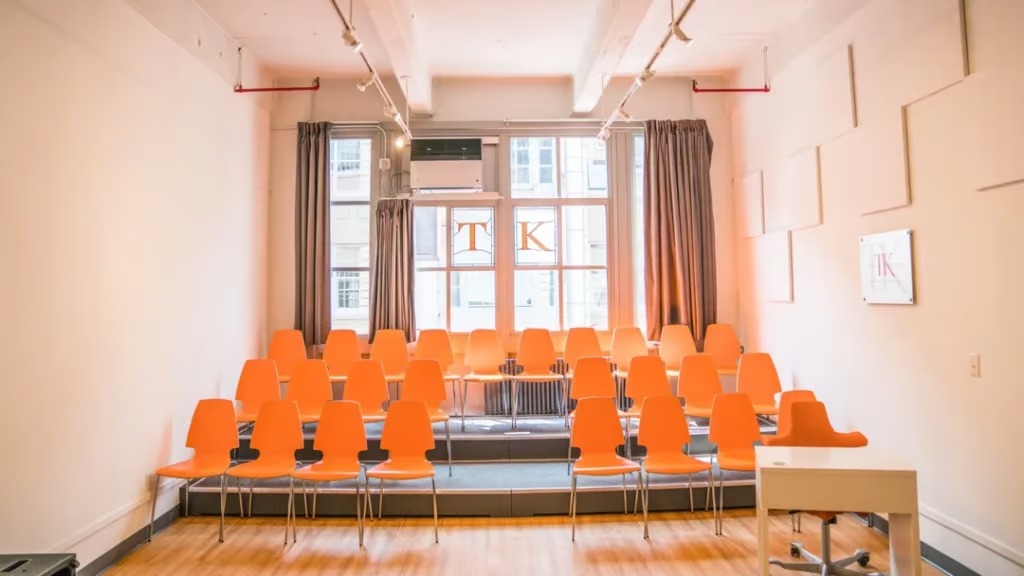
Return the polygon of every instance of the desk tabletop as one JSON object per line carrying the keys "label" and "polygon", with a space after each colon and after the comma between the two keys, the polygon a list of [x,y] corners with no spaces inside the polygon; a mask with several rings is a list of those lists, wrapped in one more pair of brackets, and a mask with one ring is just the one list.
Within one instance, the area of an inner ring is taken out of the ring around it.
{"label": "desk tabletop", "polygon": [[902,472],[916,472],[915,468],[884,450],[871,447],[844,448],[794,447],[770,446],[756,446],[755,451],[756,468],[760,470],[782,470],[786,469],[803,470],[885,471]]}

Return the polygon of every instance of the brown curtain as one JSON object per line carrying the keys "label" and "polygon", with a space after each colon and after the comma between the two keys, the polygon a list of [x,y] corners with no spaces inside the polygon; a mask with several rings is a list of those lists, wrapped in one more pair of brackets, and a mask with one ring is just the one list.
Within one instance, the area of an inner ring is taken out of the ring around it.
{"label": "brown curtain", "polygon": [[688,324],[698,342],[703,340],[705,328],[716,320],[716,289],[715,244],[710,168],[713,144],[705,120],[654,120],[645,122],[645,159],[644,212],[647,336],[651,339],[658,338],[663,326],[669,324]]}
{"label": "brown curtain", "polygon": [[412,341],[415,334],[413,272],[414,268],[412,207],[410,199],[383,199],[378,202],[376,210],[376,252],[372,274],[370,305],[370,321],[369,336],[372,342],[377,329],[400,329],[404,331],[407,341]]}
{"label": "brown curtain", "polygon": [[330,203],[329,196],[330,122],[299,122],[298,126],[296,184],[296,265],[295,328],[302,331],[307,348],[311,349],[324,343],[331,328],[331,312],[330,287],[331,280],[329,227]]}

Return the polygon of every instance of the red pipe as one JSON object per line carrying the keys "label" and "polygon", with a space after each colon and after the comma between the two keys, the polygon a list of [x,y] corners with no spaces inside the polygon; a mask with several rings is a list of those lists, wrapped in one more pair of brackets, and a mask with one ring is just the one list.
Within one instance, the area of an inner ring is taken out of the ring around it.
{"label": "red pipe", "polygon": [[318,77],[314,79],[312,86],[292,87],[253,88],[243,88],[241,84],[234,86],[234,92],[239,93],[262,92],[304,91],[315,91],[320,89],[320,79]]}
{"label": "red pipe", "polygon": [[692,80],[692,91],[695,93],[766,93],[770,92],[770,87],[766,84],[760,88],[706,88],[702,89],[697,86],[697,80]]}

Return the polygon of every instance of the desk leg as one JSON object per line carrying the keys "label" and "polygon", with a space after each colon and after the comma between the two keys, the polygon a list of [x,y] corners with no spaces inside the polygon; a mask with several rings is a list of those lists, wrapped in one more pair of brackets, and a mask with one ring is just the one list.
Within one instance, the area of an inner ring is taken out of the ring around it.
{"label": "desk leg", "polygon": [[918,517],[916,514],[889,514],[890,564],[890,576],[921,576],[922,570]]}
{"label": "desk leg", "polygon": [[758,573],[761,576],[769,576],[769,535],[768,531],[769,525],[768,511],[758,505],[757,512],[757,531],[758,553]]}

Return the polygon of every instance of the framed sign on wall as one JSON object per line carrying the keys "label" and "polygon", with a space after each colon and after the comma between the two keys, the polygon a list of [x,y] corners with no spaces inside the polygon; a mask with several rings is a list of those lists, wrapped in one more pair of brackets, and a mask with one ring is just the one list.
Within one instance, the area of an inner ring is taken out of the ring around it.
{"label": "framed sign on wall", "polygon": [[910,228],[874,234],[860,237],[860,264],[862,296],[864,302],[878,304],[914,304],[914,294],[912,250],[912,234]]}

